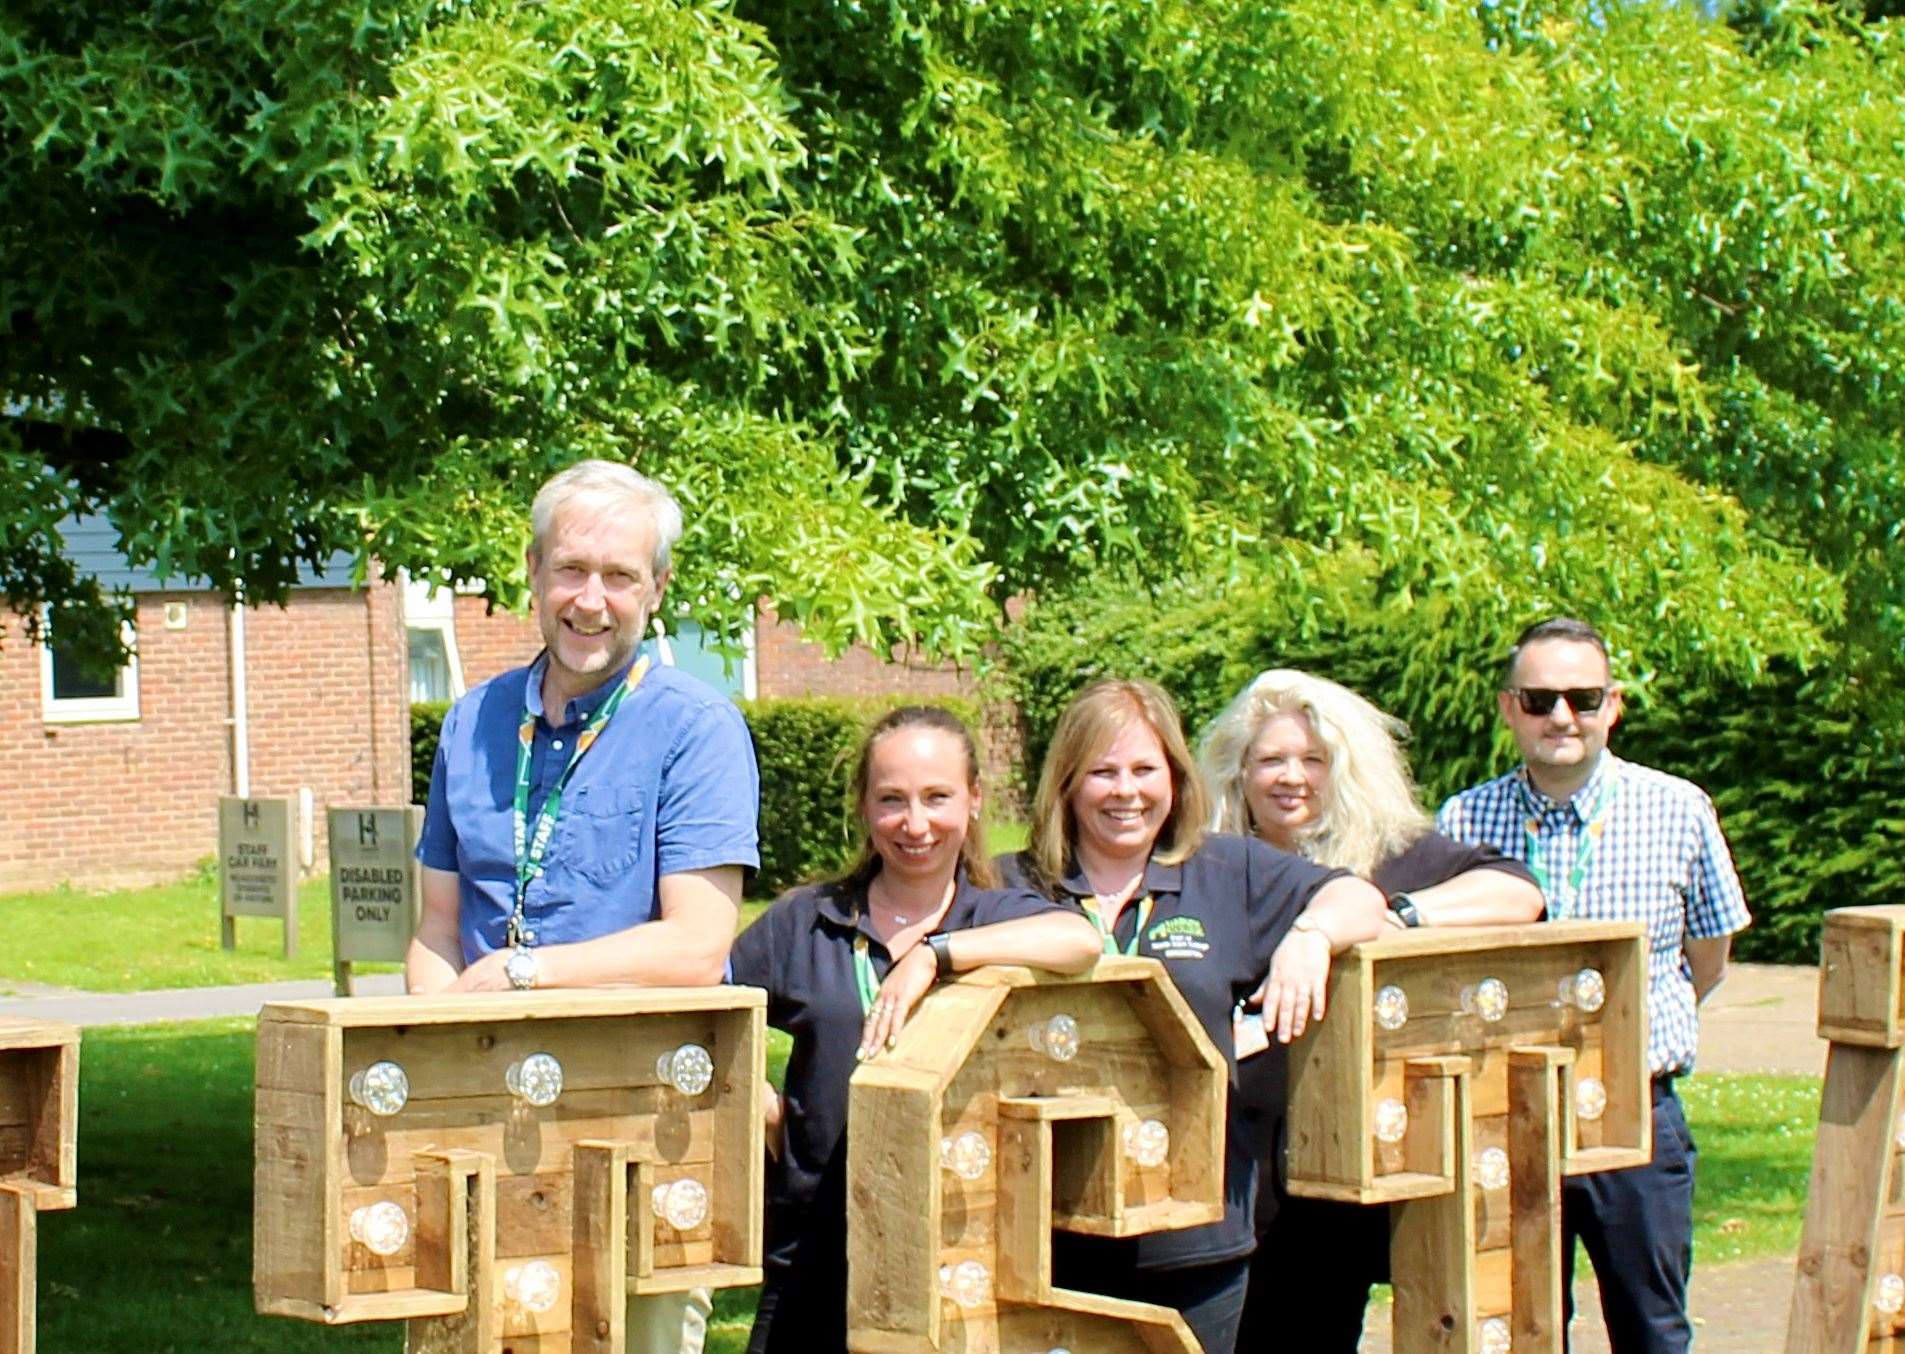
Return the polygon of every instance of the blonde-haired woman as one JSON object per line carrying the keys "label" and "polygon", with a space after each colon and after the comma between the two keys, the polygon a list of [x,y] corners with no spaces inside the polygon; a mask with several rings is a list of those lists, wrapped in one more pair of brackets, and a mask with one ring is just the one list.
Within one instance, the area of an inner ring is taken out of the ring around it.
{"label": "blonde-haired woman", "polygon": [[[1487,848],[1463,845],[1435,832],[1419,802],[1399,742],[1407,727],[1350,689],[1299,670],[1277,669],[1262,673],[1244,688],[1207,730],[1199,762],[1213,789],[1212,822],[1222,830],[1250,833],[1275,847],[1370,878],[1387,898],[1389,922],[1396,927],[1526,923],[1543,914],[1543,896],[1527,868]],[[1355,1352],[1371,1283],[1388,1279],[1388,1210],[1286,1197],[1282,1169],[1287,1062],[1282,1048],[1273,1047],[1239,1065],[1239,1100],[1259,1146],[1261,1185],[1256,1214],[1259,1239],[1241,1329],[1242,1345],[1287,1332],[1292,1311],[1305,1312],[1306,1350]]]}
{"label": "blonde-haired woman", "polygon": [[[1006,878],[1081,909],[1096,928],[1104,951],[1158,958],[1216,1045],[1233,1061],[1231,1012],[1245,999],[1261,1001],[1266,1019],[1286,1040],[1320,1015],[1331,954],[1381,931],[1381,899],[1369,885],[1345,872],[1320,867],[1245,837],[1207,832],[1208,800],[1170,696],[1145,681],[1100,681],[1077,696],[1059,720],[1036,790],[1030,848],[1002,862]],[[1233,1110],[1227,1128],[1224,1220],[1207,1226],[1126,1239],[1059,1234],[1054,1240],[1055,1281],[1064,1286],[1168,1305],[1180,1311],[1206,1351],[1234,1350],[1254,1239],[1250,1213],[1256,1192],[1254,1146]]]}

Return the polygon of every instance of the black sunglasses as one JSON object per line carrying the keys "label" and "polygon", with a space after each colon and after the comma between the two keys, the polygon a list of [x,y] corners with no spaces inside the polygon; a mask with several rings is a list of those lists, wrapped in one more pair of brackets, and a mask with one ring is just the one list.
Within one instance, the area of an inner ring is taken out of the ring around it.
{"label": "black sunglasses", "polygon": [[1546,716],[1552,712],[1558,701],[1565,698],[1571,710],[1577,714],[1592,714],[1600,709],[1609,692],[1609,687],[1594,687],[1563,689],[1521,687],[1510,689],[1523,712],[1532,716]]}

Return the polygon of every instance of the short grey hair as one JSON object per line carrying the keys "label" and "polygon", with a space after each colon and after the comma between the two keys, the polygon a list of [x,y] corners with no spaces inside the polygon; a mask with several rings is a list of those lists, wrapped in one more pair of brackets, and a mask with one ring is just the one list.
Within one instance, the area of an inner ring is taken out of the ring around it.
{"label": "short grey hair", "polygon": [[549,478],[540,488],[531,506],[532,539],[530,549],[540,559],[546,538],[559,511],[580,500],[596,502],[616,500],[637,504],[648,512],[656,536],[652,569],[657,578],[671,569],[672,549],[683,533],[683,519],[679,504],[663,485],[623,464],[600,459],[588,459],[576,462]]}
{"label": "short grey hair", "polygon": [[1600,653],[1611,675],[1611,660],[1605,639],[1595,627],[1586,621],[1570,616],[1553,616],[1529,625],[1516,639],[1503,664],[1501,681],[1503,690],[1513,690],[1518,661],[1523,652],[1533,644],[1550,641],[1566,641],[1590,645]]}

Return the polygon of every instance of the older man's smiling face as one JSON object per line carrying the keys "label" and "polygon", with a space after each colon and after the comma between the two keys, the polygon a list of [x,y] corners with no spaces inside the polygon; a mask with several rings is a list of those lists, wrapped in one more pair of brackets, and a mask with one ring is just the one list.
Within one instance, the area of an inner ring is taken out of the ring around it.
{"label": "older man's smiling face", "polygon": [[[565,703],[592,690],[627,663],[638,647],[666,586],[667,574],[656,577],[653,567],[656,531],[647,511],[624,502],[592,503],[578,501],[563,507],[553,519],[541,552],[531,548],[528,559],[539,627],[550,656],[550,687],[545,694]],[[551,705],[548,717],[560,722],[565,710]]]}

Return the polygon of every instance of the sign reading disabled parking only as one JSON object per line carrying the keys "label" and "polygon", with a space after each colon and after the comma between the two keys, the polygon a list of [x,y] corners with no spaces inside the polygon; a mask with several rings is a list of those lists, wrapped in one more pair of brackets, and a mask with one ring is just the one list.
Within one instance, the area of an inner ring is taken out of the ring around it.
{"label": "sign reading disabled parking only", "polygon": [[420,807],[332,807],[328,809],[329,842],[334,946],[340,990],[348,986],[348,965],[354,962],[402,962],[416,926],[420,900],[420,872],[413,853],[423,817]]}

